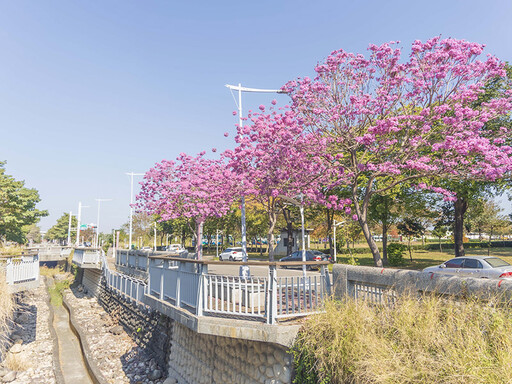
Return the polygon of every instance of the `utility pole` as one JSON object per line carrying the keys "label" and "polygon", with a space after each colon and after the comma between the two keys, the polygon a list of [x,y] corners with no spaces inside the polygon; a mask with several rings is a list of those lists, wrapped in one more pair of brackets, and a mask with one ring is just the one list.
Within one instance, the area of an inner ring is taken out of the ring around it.
{"label": "utility pole", "polygon": [[129,172],[131,173],[126,173],[127,176],[128,174],[131,178],[130,200],[130,209],[129,230],[129,244],[128,248],[131,249],[132,245],[132,232],[133,212],[133,206],[132,208],[133,202],[133,180],[134,176],[141,176],[145,174],[143,173],[139,173]]}
{"label": "utility pole", "polygon": [[99,247],[99,243],[100,225],[100,210],[101,202],[111,201],[113,199],[95,199],[98,203],[97,219],[96,232],[96,242],[95,246],[98,247]]}
{"label": "utility pole", "polygon": [[81,212],[82,208],[87,208],[90,206],[82,206],[82,204],[83,203],[79,202],[78,210],[77,225],[77,233],[76,242],[76,246],[79,246],[80,242],[80,235],[81,217]]}
{"label": "utility pole", "polygon": [[337,252],[336,235],[336,230],[337,226],[344,224],[344,221],[338,222],[334,219],[333,220],[333,234],[334,240],[334,263],[338,262],[337,261]]}
{"label": "utility pole", "polygon": [[[241,127],[243,127],[242,113],[242,92],[270,93],[284,93],[282,90],[261,89],[242,87],[241,83],[239,83],[238,86],[230,85],[228,84],[224,85],[232,91],[234,90],[238,91],[238,103],[235,98],[235,103],[238,107],[239,125]],[[242,191],[241,202],[241,220],[242,240],[242,244],[243,262],[248,262],[247,251],[246,226],[246,220],[245,197]],[[240,268],[240,277],[248,278],[250,275],[250,271],[248,265],[241,265]]]}

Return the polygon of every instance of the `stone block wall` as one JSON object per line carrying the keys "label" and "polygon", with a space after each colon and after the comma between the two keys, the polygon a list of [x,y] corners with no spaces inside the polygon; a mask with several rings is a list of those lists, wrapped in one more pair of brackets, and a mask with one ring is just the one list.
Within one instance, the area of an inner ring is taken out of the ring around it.
{"label": "stone block wall", "polygon": [[292,358],[283,347],[274,344],[223,337],[199,334],[174,321],[173,328],[172,346],[170,350],[168,368],[168,377],[173,378],[180,384],[223,384],[227,383],[248,384],[286,384],[291,383]]}

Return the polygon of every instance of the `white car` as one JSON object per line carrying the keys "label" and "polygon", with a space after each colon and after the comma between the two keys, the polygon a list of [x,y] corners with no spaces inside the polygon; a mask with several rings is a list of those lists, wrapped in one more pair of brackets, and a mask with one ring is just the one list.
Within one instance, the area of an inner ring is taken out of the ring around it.
{"label": "white car", "polygon": [[451,259],[440,265],[425,268],[422,272],[437,273],[468,277],[502,279],[512,279],[512,265],[505,261],[496,257],[486,256],[465,256]]}
{"label": "white car", "polygon": [[175,252],[185,251],[185,248],[180,244],[172,244],[166,247],[168,248],[165,250]]}
{"label": "white car", "polygon": [[233,248],[228,248],[222,252],[219,256],[219,261],[223,261],[227,260],[232,261],[242,261],[243,257],[243,251],[241,247],[231,247]]}

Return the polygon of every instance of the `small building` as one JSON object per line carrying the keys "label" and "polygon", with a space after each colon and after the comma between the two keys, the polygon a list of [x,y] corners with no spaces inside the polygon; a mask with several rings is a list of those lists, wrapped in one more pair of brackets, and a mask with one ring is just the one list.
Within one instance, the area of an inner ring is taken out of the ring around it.
{"label": "small building", "polygon": [[[273,253],[277,256],[287,256],[288,238],[288,233],[287,229],[281,229],[280,239]],[[292,236],[291,240],[292,244],[292,252],[298,251],[298,250],[302,249],[301,245],[302,229],[292,229]],[[314,231],[311,229],[305,229],[305,235],[306,249],[310,249],[310,234]]]}

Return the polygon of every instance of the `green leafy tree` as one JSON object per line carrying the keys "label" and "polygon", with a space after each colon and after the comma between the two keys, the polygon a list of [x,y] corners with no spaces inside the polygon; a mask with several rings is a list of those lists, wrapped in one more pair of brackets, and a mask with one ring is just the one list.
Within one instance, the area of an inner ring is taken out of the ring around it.
{"label": "green leafy tree", "polygon": [[434,236],[438,238],[439,242],[439,246],[441,253],[442,251],[442,247],[441,238],[446,237],[448,231],[448,227],[439,222],[434,227],[431,233]]}
{"label": "green leafy tree", "polygon": [[40,243],[42,239],[40,228],[35,224],[31,224],[31,225],[27,227],[27,233],[26,237],[27,241],[31,242],[32,243]]}
{"label": "green leafy tree", "polygon": [[[60,242],[66,241],[68,236],[69,220],[69,213],[63,213],[61,217],[57,220],[56,224],[49,229],[46,234],[46,239],[51,240],[56,240]],[[77,219],[73,214],[71,217],[71,228],[76,228],[77,224]]]}
{"label": "green leafy tree", "polygon": [[0,162],[0,240],[4,245],[6,241],[14,241],[18,243],[25,243],[27,231],[23,229],[38,222],[41,217],[49,215],[47,211],[36,209],[36,204],[41,201],[37,190],[26,188],[24,181],[15,180],[12,176],[5,174],[5,162]]}
{"label": "green leafy tree", "polygon": [[414,218],[407,217],[402,220],[402,222],[397,225],[398,231],[408,239],[408,249],[411,262],[412,261],[412,257],[411,242],[412,238],[421,236],[425,233],[425,228],[422,223],[418,220]]}

